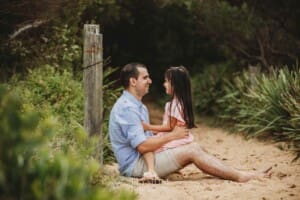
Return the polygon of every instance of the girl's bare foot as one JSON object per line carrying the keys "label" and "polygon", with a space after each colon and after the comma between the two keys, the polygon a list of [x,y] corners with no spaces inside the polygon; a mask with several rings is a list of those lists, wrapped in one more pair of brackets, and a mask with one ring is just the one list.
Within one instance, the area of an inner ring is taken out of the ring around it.
{"label": "girl's bare foot", "polygon": [[142,178],[139,179],[138,182],[141,183],[159,184],[163,183],[162,182],[162,181],[155,172],[149,171],[148,171],[144,173]]}

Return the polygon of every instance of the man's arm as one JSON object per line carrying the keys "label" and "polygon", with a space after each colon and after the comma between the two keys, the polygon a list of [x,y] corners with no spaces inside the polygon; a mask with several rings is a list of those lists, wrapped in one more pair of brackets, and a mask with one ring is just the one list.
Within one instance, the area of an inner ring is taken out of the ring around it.
{"label": "man's arm", "polygon": [[137,150],[142,154],[147,153],[145,152],[150,152],[154,151],[159,148],[164,144],[173,140],[183,138],[188,135],[188,129],[180,127],[175,127],[172,132],[163,135],[158,137],[150,137],[146,140],[137,146]]}

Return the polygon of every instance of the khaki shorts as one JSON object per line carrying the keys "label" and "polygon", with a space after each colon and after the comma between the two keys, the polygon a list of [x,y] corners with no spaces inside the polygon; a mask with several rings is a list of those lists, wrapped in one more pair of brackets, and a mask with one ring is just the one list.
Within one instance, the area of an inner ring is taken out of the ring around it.
{"label": "khaki shorts", "polygon": [[[176,160],[175,157],[174,153],[174,149],[170,149],[157,153],[155,153],[155,170],[159,177],[164,177],[172,173],[177,171],[182,168]],[[141,155],[140,157],[136,163],[136,164],[133,170],[132,175],[134,177],[142,177],[144,172],[148,171],[147,170],[147,167],[143,157]]]}

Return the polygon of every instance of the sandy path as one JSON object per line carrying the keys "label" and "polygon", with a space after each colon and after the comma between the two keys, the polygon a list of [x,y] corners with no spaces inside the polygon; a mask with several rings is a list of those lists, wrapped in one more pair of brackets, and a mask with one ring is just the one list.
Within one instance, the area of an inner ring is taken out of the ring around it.
{"label": "sandy path", "polygon": [[[194,128],[193,132],[196,142],[206,149],[209,153],[214,155],[227,164],[243,170],[255,169],[264,169],[270,166],[273,167],[273,174],[271,178],[262,181],[252,180],[246,183],[239,183],[215,178],[201,172],[193,165],[188,166],[181,171],[184,175],[174,174],[160,185],[138,184],[137,179],[121,177],[116,185],[121,186],[134,191],[138,194],[138,199],[145,200],[165,200],[170,199],[174,200],[191,199],[220,199],[224,200],[239,199],[255,200],[259,199],[263,200],[300,199],[300,160],[291,164],[294,155],[290,152],[280,150],[275,144],[271,144],[267,142],[262,142],[255,140],[244,140],[241,136],[229,134],[220,129],[205,127],[207,126],[198,123],[198,128]],[[150,114],[154,123],[159,122],[161,117],[161,112],[150,106]]]}

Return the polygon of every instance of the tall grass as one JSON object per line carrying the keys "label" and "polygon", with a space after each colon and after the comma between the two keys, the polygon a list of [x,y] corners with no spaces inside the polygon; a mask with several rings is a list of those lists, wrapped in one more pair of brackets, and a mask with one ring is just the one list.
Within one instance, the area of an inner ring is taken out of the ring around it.
{"label": "tall grass", "polygon": [[217,118],[227,122],[234,122],[234,131],[245,133],[247,137],[266,136],[270,136],[276,141],[284,141],[292,145],[292,149],[297,152],[297,158],[300,157],[300,69],[290,70],[287,66],[280,69],[275,69],[268,74],[259,74],[255,77],[251,76],[248,72],[244,72],[236,76],[230,78],[226,77],[221,80],[222,84],[217,93],[223,95],[216,98],[214,106],[215,108],[214,114]]}

